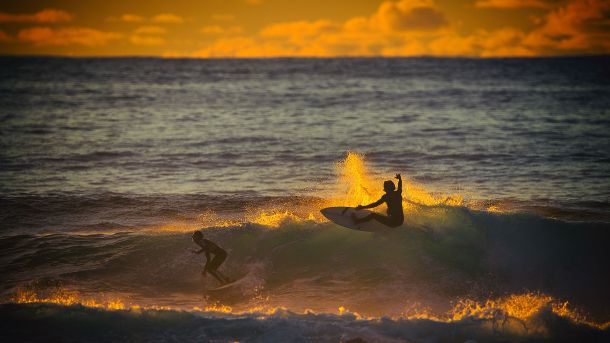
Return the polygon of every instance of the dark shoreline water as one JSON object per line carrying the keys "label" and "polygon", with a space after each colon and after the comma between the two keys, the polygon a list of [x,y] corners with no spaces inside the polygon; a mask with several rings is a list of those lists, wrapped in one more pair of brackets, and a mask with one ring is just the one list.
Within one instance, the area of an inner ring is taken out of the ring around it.
{"label": "dark shoreline water", "polygon": [[86,340],[91,342],[122,341],[235,341],[260,342],[279,341],[302,342],[346,342],[350,340],[374,342],[432,341],[455,342],[504,342],[508,340],[523,342],[606,342],[610,337],[609,329],[596,329],[582,324],[574,323],[546,311],[538,314],[531,321],[522,321],[509,318],[474,318],[448,323],[425,319],[411,320],[393,320],[386,318],[375,320],[362,320],[351,314],[342,315],[298,314],[280,310],[270,315],[248,316],[232,316],[228,315],[204,316],[193,313],[162,310],[114,311],[109,312],[77,306],[66,307],[40,304],[0,304],[0,324],[4,337],[10,341],[46,342],[50,338],[65,341]]}

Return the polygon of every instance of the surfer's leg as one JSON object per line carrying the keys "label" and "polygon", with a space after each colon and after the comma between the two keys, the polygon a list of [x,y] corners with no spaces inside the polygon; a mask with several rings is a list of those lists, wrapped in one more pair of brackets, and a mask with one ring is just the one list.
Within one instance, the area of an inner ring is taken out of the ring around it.
{"label": "surfer's leg", "polygon": [[215,278],[222,284],[227,283],[221,275],[217,275],[219,274],[218,271],[214,270],[208,270],[208,273],[212,275]]}
{"label": "surfer's leg", "polygon": [[230,283],[231,281],[230,279],[219,271],[217,270],[215,270],[215,272],[219,277],[223,279],[223,283]]}
{"label": "surfer's leg", "polygon": [[381,215],[376,213],[372,213],[374,214],[371,214],[373,218],[371,218],[379,222],[384,225],[389,226],[391,225],[391,218],[386,216]]}
{"label": "surfer's leg", "polygon": [[218,254],[214,256],[214,257],[210,262],[209,266],[208,267],[208,272],[209,272],[217,278],[221,283],[226,283],[230,280],[216,269],[219,268],[219,267],[225,260],[227,256],[226,254]]}
{"label": "surfer's leg", "polygon": [[215,270],[223,263],[227,256],[224,252],[223,254],[217,254],[213,257],[208,266],[208,270]]}
{"label": "surfer's leg", "polygon": [[391,227],[396,227],[401,225],[402,221],[397,218],[386,216],[381,215],[377,213],[372,213],[361,219],[359,219],[357,223],[360,223],[372,220],[375,220],[386,226]]}
{"label": "surfer's leg", "polygon": [[222,283],[229,283],[230,281],[230,279],[219,271],[215,269],[210,269],[208,272],[210,273],[217,279]]}
{"label": "surfer's leg", "polygon": [[354,223],[355,224],[359,224],[367,222],[373,219],[374,219],[374,213],[373,213],[361,218],[356,218],[358,217],[354,214],[352,214],[352,219]]}

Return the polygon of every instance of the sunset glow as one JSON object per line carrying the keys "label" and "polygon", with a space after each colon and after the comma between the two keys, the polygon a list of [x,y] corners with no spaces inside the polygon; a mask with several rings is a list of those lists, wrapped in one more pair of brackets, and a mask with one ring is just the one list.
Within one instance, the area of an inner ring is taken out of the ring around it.
{"label": "sunset glow", "polygon": [[590,54],[607,54],[610,50],[610,33],[608,29],[610,2],[602,0],[480,0],[462,1],[440,0],[385,0],[287,2],[277,0],[153,1],[104,2],[52,1],[4,2],[0,7],[0,48],[3,55],[133,56],[196,57],[319,57],[354,56],[536,56]]}

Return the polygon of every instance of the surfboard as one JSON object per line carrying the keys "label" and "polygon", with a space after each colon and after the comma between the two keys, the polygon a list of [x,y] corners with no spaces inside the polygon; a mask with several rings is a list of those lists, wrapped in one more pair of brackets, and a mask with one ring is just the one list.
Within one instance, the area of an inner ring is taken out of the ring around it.
{"label": "surfboard", "polygon": [[231,282],[212,289],[209,289],[208,292],[210,292],[221,291],[243,283],[244,280],[247,275],[244,275]]}
{"label": "surfboard", "polygon": [[252,297],[252,288],[249,284],[250,279],[247,276],[249,275],[243,275],[234,281],[215,288],[206,290],[203,296],[209,301],[216,302],[220,302],[223,304],[230,305],[244,302]]}
{"label": "surfboard", "polygon": [[390,228],[374,220],[359,224],[355,224],[352,218],[352,214],[355,214],[357,218],[361,218],[373,212],[372,211],[361,209],[363,210],[357,210],[352,207],[328,207],[330,208],[325,208],[320,211],[326,218],[336,224],[349,229],[368,232],[376,232],[388,230]]}

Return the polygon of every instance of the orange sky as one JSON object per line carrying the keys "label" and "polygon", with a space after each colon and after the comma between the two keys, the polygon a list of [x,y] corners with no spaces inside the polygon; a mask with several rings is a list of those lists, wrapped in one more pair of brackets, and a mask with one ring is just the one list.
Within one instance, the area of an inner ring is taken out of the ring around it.
{"label": "orange sky", "polygon": [[67,0],[5,0],[0,5],[0,53],[87,56],[126,56],[140,55],[178,57],[372,56],[524,56],[610,53],[610,0],[325,0],[294,1],[282,0],[131,0],[118,1],[96,0],[83,1]]}

